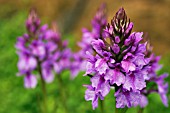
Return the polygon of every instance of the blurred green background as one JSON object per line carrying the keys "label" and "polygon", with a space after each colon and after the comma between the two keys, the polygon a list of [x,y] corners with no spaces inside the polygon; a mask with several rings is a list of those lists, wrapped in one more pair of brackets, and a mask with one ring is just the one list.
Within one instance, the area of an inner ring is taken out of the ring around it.
{"label": "blurred green background", "polygon": [[[124,7],[128,15],[134,23],[134,31],[143,31],[148,33],[150,38],[151,38],[151,42],[154,47],[154,51],[157,55],[161,55],[162,59],[160,63],[164,65],[162,70],[159,73],[167,72],[170,73],[170,35],[169,31],[170,25],[170,0],[0,0],[0,113],[40,113],[39,105],[41,100],[41,95],[39,95],[41,92],[39,85],[36,89],[32,89],[28,90],[23,87],[23,77],[16,77],[17,69],[16,65],[18,58],[14,46],[16,42],[16,38],[22,35],[25,31],[25,20],[31,7],[35,7],[43,22],[44,23],[49,23],[52,21],[57,21],[58,27],[62,33],[64,38],[69,40],[70,46],[75,52],[77,47],[75,44],[77,41],[81,40],[81,28],[84,27],[91,28],[91,21],[97,9],[101,3],[106,2],[108,7],[108,21],[113,17],[115,13],[120,7]],[[66,104],[68,108],[69,113],[96,113],[100,112],[100,107],[93,111],[91,106],[91,102],[85,102],[84,97],[85,88],[81,85],[89,83],[89,77],[83,77],[83,72],[78,75],[78,77],[73,80],[70,80],[69,72],[65,71],[62,75],[62,78],[64,82],[62,87],[65,91],[67,96],[66,100]],[[149,103],[144,112],[145,113],[170,113],[170,107],[164,107],[160,99],[159,95],[155,94],[149,95]],[[47,85],[48,89],[48,106],[50,110],[54,105],[55,98],[57,102],[57,109],[58,113],[63,113],[63,107],[61,104],[61,99],[58,97],[59,93],[57,79],[52,83]],[[113,90],[106,98],[104,102],[105,104],[105,113],[114,113],[114,105]],[[137,113],[138,107],[136,108],[130,108],[127,113]],[[170,99],[170,90],[167,97]],[[170,77],[166,79],[170,83]]]}

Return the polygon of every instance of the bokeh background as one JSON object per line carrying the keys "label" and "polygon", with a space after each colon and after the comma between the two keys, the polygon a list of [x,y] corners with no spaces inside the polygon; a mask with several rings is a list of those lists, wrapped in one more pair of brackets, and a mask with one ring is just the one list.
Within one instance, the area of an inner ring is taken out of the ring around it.
{"label": "bokeh background", "polygon": [[[32,7],[36,8],[39,15],[43,22],[44,23],[49,23],[53,21],[57,22],[58,28],[61,32],[64,38],[69,40],[69,45],[75,52],[79,49],[76,43],[81,40],[81,31],[82,27],[85,27],[91,29],[91,20],[100,4],[104,2],[107,4],[108,16],[108,21],[113,17],[115,13],[120,7],[124,7],[128,16],[134,23],[134,31],[143,31],[148,34],[151,40],[151,43],[154,47],[154,51],[157,55],[161,55],[162,59],[160,63],[164,66],[162,70],[157,73],[170,72],[170,34],[169,30],[170,26],[170,0],[0,0],[0,113],[39,113],[39,102],[37,96],[41,92],[39,86],[35,89],[31,90],[25,89],[23,86],[23,77],[16,77],[17,69],[16,65],[18,58],[14,46],[16,42],[16,38],[21,35],[25,32],[25,19],[26,19],[30,9]],[[99,107],[94,111],[92,110],[91,103],[84,100],[84,94],[85,88],[81,85],[89,83],[89,79],[86,77],[82,77],[83,72],[78,75],[78,77],[70,81],[69,72],[66,71],[62,76],[64,83],[63,88],[67,93],[66,103],[68,107],[69,113],[98,113],[100,109]],[[170,107],[166,108],[161,102],[160,98],[157,94],[153,94],[149,96],[149,103],[144,112],[145,113],[152,113],[150,112],[159,113],[170,113]],[[48,89],[48,103],[49,108],[54,106],[54,97],[58,102],[57,111],[61,113],[63,112],[59,97],[58,98],[59,92],[57,82],[56,80],[54,83],[47,85]],[[114,113],[114,102],[113,93],[110,93],[105,100],[105,113]],[[127,113],[136,113],[139,108],[130,108]],[[168,93],[168,97],[170,100],[170,90]],[[170,77],[166,80],[170,83]]]}

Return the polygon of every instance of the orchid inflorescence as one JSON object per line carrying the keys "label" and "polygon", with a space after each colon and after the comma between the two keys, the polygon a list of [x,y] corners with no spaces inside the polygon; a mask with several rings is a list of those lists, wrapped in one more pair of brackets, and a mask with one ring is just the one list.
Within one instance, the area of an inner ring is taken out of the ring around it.
{"label": "orchid inflorescence", "polygon": [[[127,16],[124,9],[120,8],[109,24],[107,21],[105,11],[105,7],[102,6],[98,11],[92,22],[93,28],[91,32],[87,30],[83,30],[83,39],[81,43],[81,46],[86,53],[86,57],[88,61],[86,65],[86,71],[85,75],[90,77],[91,85],[84,85],[87,89],[85,93],[85,98],[88,102],[90,99],[94,110],[98,105],[98,99],[104,100],[104,97],[107,96],[111,89],[114,88],[115,92],[114,96],[116,101],[116,108],[134,107],[139,105],[140,107],[144,107],[149,103],[147,98],[148,94],[155,92],[160,94],[162,100],[165,106],[168,106],[167,97],[166,95],[168,87],[168,83],[164,83],[164,78],[168,77],[168,74],[164,74],[160,76],[157,76],[157,72],[160,68],[158,62],[160,58],[154,55],[151,50],[152,48],[149,42],[144,42],[144,38],[142,38],[143,34],[142,32],[132,32],[133,24]],[[153,82],[152,86],[148,85]]]}
{"label": "orchid inflorescence", "polygon": [[[53,81],[54,79],[54,75],[57,74],[59,75],[63,70],[72,68],[75,66],[71,66],[72,59],[73,55],[71,51],[68,47],[67,45],[68,45],[66,40],[62,41],[60,34],[57,30],[55,24],[52,24],[52,28],[48,28],[47,24],[41,26],[41,22],[36,13],[35,10],[31,10],[27,20],[26,21],[26,25],[27,33],[20,37],[19,36],[16,44],[17,52],[17,53],[19,57],[18,66],[19,71],[18,75],[25,75],[24,82],[24,86],[27,88],[35,88],[37,84],[37,79],[38,77],[42,79],[46,82],[49,83]],[[36,76],[39,74],[41,76]]]}

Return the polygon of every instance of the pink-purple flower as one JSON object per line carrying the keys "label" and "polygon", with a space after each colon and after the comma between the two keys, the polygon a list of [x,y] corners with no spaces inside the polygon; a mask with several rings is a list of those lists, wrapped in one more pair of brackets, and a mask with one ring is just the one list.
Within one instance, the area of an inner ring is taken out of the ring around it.
{"label": "pink-purple flower", "polygon": [[72,68],[71,67],[71,59],[73,55],[72,54],[71,50],[67,47],[67,43],[66,41],[62,41],[61,38],[60,34],[54,29],[48,28],[48,24],[47,26],[46,24],[41,26],[41,22],[36,13],[35,10],[31,10],[30,15],[29,15],[27,20],[26,21],[26,25],[27,33],[22,36],[18,38],[16,45],[17,51],[17,53],[19,57],[18,66],[19,71],[18,75],[23,75],[25,76],[24,81],[24,86],[27,88],[35,88],[38,82],[37,83],[37,78],[42,78],[45,82],[49,83],[53,81],[56,74],[60,74],[63,70]]}
{"label": "pink-purple flower", "polygon": [[[85,71],[86,69],[86,63],[89,67],[90,66],[89,62],[88,65],[85,59],[89,56],[87,54],[86,56],[86,51],[93,52],[93,48],[91,48],[91,42],[94,41],[92,44],[97,48],[98,47],[98,43],[100,43],[102,46],[102,42],[103,44],[104,46],[104,43],[101,41],[103,40],[94,42],[97,39],[101,40],[100,39],[100,31],[106,26],[107,22],[106,15],[106,11],[104,10],[105,8],[105,4],[102,4],[91,23],[92,23],[92,29],[90,32],[88,29],[84,28],[82,30],[83,34],[82,39],[79,43],[78,41],[78,46],[80,46],[81,50],[78,52],[74,54],[73,59],[74,59],[74,63],[71,65],[73,66],[71,70],[72,75],[75,76],[81,71]],[[98,49],[97,49],[97,50],[101,51]]]}
{"label": "pink-purple flower", "polygon": [[[159,61],[157,57],[150,53],[150,49],[148,49],[148,43],[143,41],[143,32],[132,32],[133,24],[127,17],[124,9],[120,8],[119,10],[113,18],[110,23],[107,24],[104,8],[100,8],[92,22],[93,29],[91,33],[87,30],[84,30],[83,35],[83,40],[80,44],[83,50],[86,55],[84,55],[88,61],[86,64],[86,71],[85,76],[89,76],[91,81],[91,85],[85,85],[87,89],[85,93],[85,98],[88,102],[90,99],[94,110],[98,105],[98,99],[103,100],[106,95],[110,92],[111,87],[114,87],[115,91],[116,103],[116,107],[119,108],[141,106],[139,107],[144,107],[148,104],[147,95],[153,92],[160,94],[162,100],[165,106],[168,106],[166,92],[167,94],[168,84],[164,82],[164,78],[166,78],[168,74],[160,75],[162,76],[157,76],[156,72],[159,67],[158,61]],[[147,83],[154,82],[158,85],[157,89],[147,88]]]}

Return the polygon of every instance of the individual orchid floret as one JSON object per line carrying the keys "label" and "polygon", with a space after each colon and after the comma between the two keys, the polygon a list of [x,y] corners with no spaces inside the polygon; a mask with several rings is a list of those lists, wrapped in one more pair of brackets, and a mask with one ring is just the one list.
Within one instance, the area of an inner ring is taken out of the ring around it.
{"label": "individual orchid floret", "polygon": [[86,86],[88,89],[86,91],[85,99],[88,100],[92,100],[93,109],[95,109],[98,105],[98,99],[99,97],[102,101],[103,100],[105,96],[109,93],[110,89],[110,87],[109,82],[105,81],[104,77],[103,77],[99,75],[97,76],[95,76],[91,78],[92,85],[88,85]]}
{"label": "individual orchid floret", "polygon": [[116,103],[117,101],[116,106],[118,108],[123,108],[127,106],[128,107],[134,107],[140,104],[139,103],[138,101],[142,98],[141,97],[140,92],[126,91],[128,90],[123,89],[119,89],[115,94],[114,96],[116,97]]}
{"label": "individual orchid floret", "polygon": [[35,88],[37,84],[37,79],[35,75],[32,75],[28,72],[25,77],[24,80],[24,84],[25,88]]}
{"label": "individual orchid floret", "polygon": [[158,89],[158,93],[160,96],[164,105],[167,107],[168,107],[168,100],[167,96],[168,90],[168,83],[165,83],[164,79],[168,77],[168,74],[162,74],[162,75],[156,78],[155,81],[157,85]]}
{"label": "individual orchid floret", "polygon": [[[151,50],[148,52],[148,42],[144,41],[142,32],[132,32],[133,24],[127,17],[124,9],[121,7],[111,21],[111,25],[109,23],[100,29],[98,33],[100,37],[92,39],[90,43],[88,43],[90,49],[86,49],[86,56],[87,60],[85,76],[89,76],[91,81],[91,85],[87,85],[87,89],[85,95],[85,100],[92,100],[93,109],[98,107],[98,99],[103,100],[106,95],[110,92],[111,87],[114,87],[115,91],[116,104],[116,108],[133,107],[137,106],[144,107],[148,104],[148,102],[146,95],[150,93],[151,89],[148,92],[147,83],[153,81],[159,86],[157,91],[160,95],[164,103],[167,107],[167,98],[166,96],[168,84],[164,83],[164,79],[167,75],[163,75],[159,77],[156,74],[156,72],[160,67],[158,63],[158,57],[154,57],[150,54]],[[91,39],[91,35],[86,35],[86,40]],[[99,23],[101,24],[97,26],[102,26],[105,24]],[[83,35],[87,34],[84,31]],[[98,82],[101,80],[102,82]]]}

